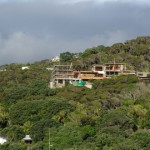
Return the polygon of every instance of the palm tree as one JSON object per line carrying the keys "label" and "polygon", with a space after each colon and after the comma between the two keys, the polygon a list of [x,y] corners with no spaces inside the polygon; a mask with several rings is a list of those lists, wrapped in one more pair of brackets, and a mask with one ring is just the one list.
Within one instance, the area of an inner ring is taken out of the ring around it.
{"label": "palm tree", "polygon": [[5,112],[3,107],[0,105],[0,127],[6,127],[8,122],[8,113]]}

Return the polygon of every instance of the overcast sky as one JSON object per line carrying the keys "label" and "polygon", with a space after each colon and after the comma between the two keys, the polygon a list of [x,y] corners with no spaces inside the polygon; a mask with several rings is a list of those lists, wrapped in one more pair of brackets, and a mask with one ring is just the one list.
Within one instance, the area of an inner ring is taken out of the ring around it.
{"label": "overcast sky", "polygon": [[76,52],[82,51],[88,48],[99,45],[103,45],[107,46],[117,42],[124,42],[138,36],[146,36],[150,35],[150,0],[0,0],[0,65],[8,63],[24,63],[37,61],[45,59],[49,59],[65,51]]}

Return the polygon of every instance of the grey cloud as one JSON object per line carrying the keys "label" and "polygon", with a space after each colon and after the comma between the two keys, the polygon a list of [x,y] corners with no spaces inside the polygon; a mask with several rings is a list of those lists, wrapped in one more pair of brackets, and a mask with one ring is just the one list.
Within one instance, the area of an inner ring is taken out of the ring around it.
{"label": "grey cloud", "polygon": [[[82,39],[77,39],[69,41],[65,39],[58,39],[60,38],[55,39],[55,38],[48,35],[42,38],[38,38],[34,36],[25,33],[19,32],[17,32],[11,35],[6,39],[5,40],[2,36],[0,39],[0,54],[1,52],[0,59],[0,63],[2,64],[10,62],[13,63],[24,63],[31,62],[44,59],[49,59],[53,56],[59,55],[62,51],[80,52],[80,51],[92,46],[97,46],[97,43],[102,42],[100,43],[105,43],[108,45],[113,44],[116,40],[121,41],[119,40],[124,41],[127,37],[127,35],[122,31],[115,31],[117,32],[107,33],[104,35],[97,35],[90,37],[89,37]],[[57,39],[57,44],[52,44],[56,41]]]}
{"label": "grey cloud", "polygon": [[[100,1],[94,2],[90,1],[82,1],[75,3],[71,5],[65,4],[59,4],[60,1],[54,2],[53,0],[50,2],[43,1],[37,0],[39,1],[25,2],[27,3],[13,2],[9,3],[9,2],[0,4],[0,34],[1,32],[0,41],[0,64],[6,63],[17,62],[26,62],[50,58],[58,54],[63,51],[68,50],[73,52],[77,52],[86,49],[84,48],[92,47],[98,45],[110,45],[116,42],[122,42],[124,41],[140,35],[149,35],[150,33],[149,28],[150,24],[149,17],[150,12],[149,5],[138,5],[134,3],[128,2],[124,0],[125,3],[112,1],[107,3],[103,3],[99,4]],[[138,0],[138,4],[140,4],[140,0]]]}

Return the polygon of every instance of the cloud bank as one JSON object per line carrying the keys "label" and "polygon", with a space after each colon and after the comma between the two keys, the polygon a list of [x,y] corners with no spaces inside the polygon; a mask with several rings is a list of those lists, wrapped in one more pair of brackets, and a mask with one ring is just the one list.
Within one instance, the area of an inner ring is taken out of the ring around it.
{"label": "cloud bank", "polygon": [[31,62],[44,59],[49,59],[59,54],[64,51],[78,52],[83,50],[87,48],[99,45],[110,45],[116,42],[123,42],[137,36],[150,35],[149,27],[150,25],[149,15],[150,13],[150,2],[147,0],[134,0],[136,1],[124,0],[120,1],[116,0],[54,0],[49,1],[47,0],[1,0],[0,7],[0,64],[11,63],[24,63]]}

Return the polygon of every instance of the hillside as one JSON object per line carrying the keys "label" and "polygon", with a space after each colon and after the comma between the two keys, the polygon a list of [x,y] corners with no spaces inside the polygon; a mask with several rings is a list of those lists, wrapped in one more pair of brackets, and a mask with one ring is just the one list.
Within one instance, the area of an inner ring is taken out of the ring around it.
{"label": "hillside", "polygon": [[117,43],[113,45],[110,47],[106,47],[102,45],[95,47],[87,49],[83,52],[80,53],[78,58],[76,59],[67,59],[73,63],[75,68],[78,69],[85,69],[89,68],[92,64],[102,64],[107,63],[114,62],[114,59],[117,62],[127,63],[128,64],[128,68],[131,69],[141,71],[149,71],[150,69],[150,37],[138,37],[138,38],[128,41],[127,41],[124,43]]}
{"label": "hillside", "polygon": [[[51,71],[46,69],[53,66],[55,63],[46,60],[33,63],[34,64],[12,64],[4,65],[7,71],[0,71],[0,136],[6,138],[8,142],[0,146],[0,150],[26,150],[27,148],[32,148],[32,150],[49,150],[49,140],[51,145],[50,149],[53,150],[115,150],[150,150],[150,130],[150,83],[141,82],[135,75],[119,76],[115,76],[110,79],[90,81],[93,82],[93,88],[89,89],[85,87],[78,87],[70,85],[60,89],[50,89],[48,86],[50,79]],[[109,47],[99,46],[87,49],[79,54],[75,54],[70,52],[65,52],[60,54],[60,64],[72,64],[75,70],[89,70],[93,64],[102,64],[112,62],[118,62],[127,63],[127,69],[150,72],[150,37],[138,37],[138,38],[122,43],[115,44]],[[26,145],[22,139],[29,134],[33,141],[31,145]],[[20,68],[27,65],[31,68],[24,70]]]}

